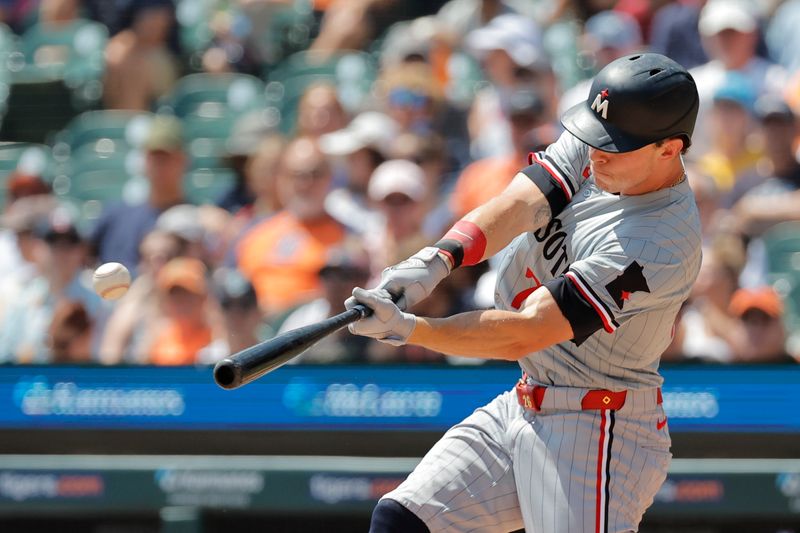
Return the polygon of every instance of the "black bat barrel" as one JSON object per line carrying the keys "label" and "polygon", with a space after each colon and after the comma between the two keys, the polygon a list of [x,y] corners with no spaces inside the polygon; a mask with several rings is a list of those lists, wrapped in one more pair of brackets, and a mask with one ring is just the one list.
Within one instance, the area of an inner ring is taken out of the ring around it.
{"label": "black bat barrel", "polygon": [[236,354],[217,363],[213,371],[215,382],[224,389],[235,389],[248,383],[281,366],[293,358],[299,355],[324,337],[370,314],[371,310],[360,304],[348,310],[315,324],[292,330],[241,351]]}

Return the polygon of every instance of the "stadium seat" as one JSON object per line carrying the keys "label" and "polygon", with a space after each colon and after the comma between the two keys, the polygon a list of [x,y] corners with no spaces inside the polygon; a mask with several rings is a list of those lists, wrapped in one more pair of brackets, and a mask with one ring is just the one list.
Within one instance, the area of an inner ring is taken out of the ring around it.
{"label": "stadium seat", "polygon": [[158,104],[159,111],[170,112],[181,118],[194,114],[201,116],[218,116],[224,112],[238,114],[253,108],[263,106],[264,83],[256,77],[244,74],[219,74],[197,73],[185,76],[180,79],[171,93],[160,100]]}
{"label": "stadium seat", "polygon": [[108,139],[131,148],[139,148],[147,133],[148,126],[153,117],[151,113],[121,110],[98,110],[84,112],[73,119],[56,137],[54,145],[54,151],[57,157],[67,157],[87,144],[94,143],[102,139]]}
{"label": "stadium seat", "polygon": [[104,137],[93,144],[87,144],[75,151],[64,165],[53,183],[54,191],[60,196],[68,197],[81,201],[91,201],[104,202],[123,198],[129,179],[142,175],[142,158],[139,150],[131,149],[123,142],[117,142]]}
{"label": "stadium seat", "polygon": [[793,331],[800,331],[800,222],[785,222],[775,226],[762,236],[766,251],[770,281],[783,298],[785,306],[785,321],[788,328]]}

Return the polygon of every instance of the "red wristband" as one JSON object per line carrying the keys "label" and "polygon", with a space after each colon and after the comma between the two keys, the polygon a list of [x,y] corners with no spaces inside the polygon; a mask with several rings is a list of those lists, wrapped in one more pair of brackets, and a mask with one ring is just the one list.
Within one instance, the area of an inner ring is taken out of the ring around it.
{"label": "red wristband", "polygon": [[468,266],[477,264],[482,260],[486,249],[487,241],[485,236],[480,227],[471,222],[460,220],[446,233],[442,240],[437,245],[442,244],[446,241],[455,241],[455,243],[460,250],[452,250],[447,247],[441,248],[454,257],[454,268],[462,264]]}

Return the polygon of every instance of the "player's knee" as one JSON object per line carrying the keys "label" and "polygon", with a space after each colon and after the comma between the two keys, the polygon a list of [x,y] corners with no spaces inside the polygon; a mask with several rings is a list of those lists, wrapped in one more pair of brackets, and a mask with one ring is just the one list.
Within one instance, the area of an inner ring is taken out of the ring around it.
{"label": "player's knee", "polygon": [[412,512],[396,501],[389,499],[380,500],[373,511],[369,533],[431,533],[424,522]]}

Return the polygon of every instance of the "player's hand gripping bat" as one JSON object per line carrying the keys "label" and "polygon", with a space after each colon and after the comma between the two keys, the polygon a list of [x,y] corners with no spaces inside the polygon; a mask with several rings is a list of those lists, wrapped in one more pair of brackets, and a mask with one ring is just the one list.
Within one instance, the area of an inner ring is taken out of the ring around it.
{"label": "player's hand gripping bat", "polygon": [[[288,331],[275,337],[245,349],[232,356],[218,362],[215,366],[213,373],[215,381],[220,387],[227,389],[236,389],[276,369],[308,349],[322,339],[348,325],[372,314],[372,310],[360,303],[350,309],[314,324]],[[399,296],[392,298],[397,301]]]}

